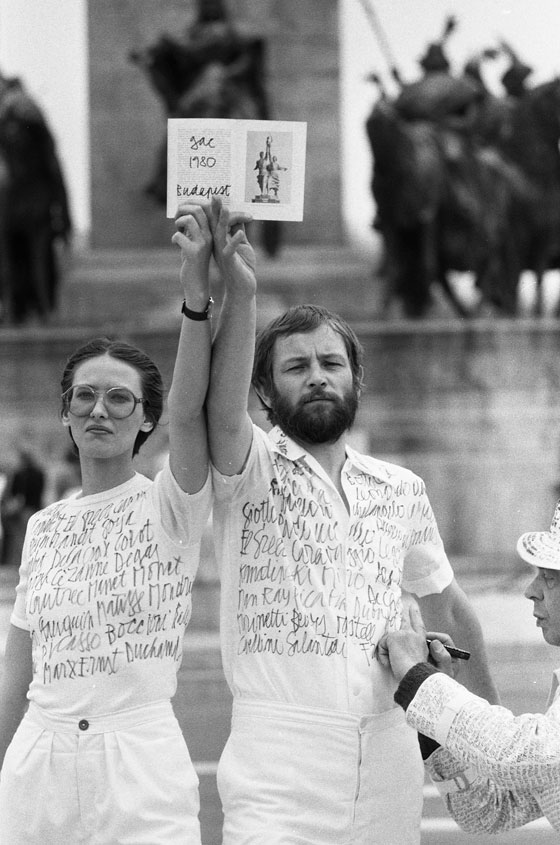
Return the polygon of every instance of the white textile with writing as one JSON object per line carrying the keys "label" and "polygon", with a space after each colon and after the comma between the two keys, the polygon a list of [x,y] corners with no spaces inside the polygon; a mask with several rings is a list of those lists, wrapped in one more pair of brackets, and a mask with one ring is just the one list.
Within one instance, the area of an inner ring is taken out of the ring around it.
{"label": "white textile with writing", "polygon": [[556,694],[546,713],[515,715],[505,708],[493,705],[471,693],[447,675],[435,673],[422,683],[407,710],[407,721],[415,729],[439,741],[444,747],[437,749],[426,762],[428,770],[444,796],[449,811],[462,828],[471,833],[496,833],[521,826],[544,815],[556,830],[560,831],[560,697]]}
{"label": "white textile with writing", "polygon": [[176,674],[182,658],[183,636],[192,612],[191,592],[199,561],[200,541],[211,509],[211,484],[210,477],[201,491],[191,496],[178,486],[167,463],[153,481],[137,473],[130,481],[102,493],[59,501],[33,515],[29,522],[24,547],[12,623],[31,632],[33,655],[33,677],[28,697],[40,707],[65,715],[96,716],[173,697],[176,689]]}
{"label": "white textile with writing", "polygon": [[400,627],[402,587],[420,596],[443,591],[453,577],[422,480],[406,469],[359,454],[348,447],[341,483],[351,512],[318,462],[276,427],[268,435],[254,425],[252,449],[243,473],[229,478],[214,471],[214,521],[216,550],[222,585],[221,614],[222,651],[226,676],[235,697],[271,700],[363,715],[391,710],[395,685],[391,673],[380,665],[374,653],[384,631]]}

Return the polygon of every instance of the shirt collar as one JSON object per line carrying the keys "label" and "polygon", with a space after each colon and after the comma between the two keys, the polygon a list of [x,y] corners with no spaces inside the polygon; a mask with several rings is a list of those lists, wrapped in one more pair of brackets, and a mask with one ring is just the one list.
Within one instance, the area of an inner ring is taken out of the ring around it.
{"label": "shirt collar", "polygon": [[271,442],[273,450],[289,460],[295,462],[308,457],[308,453],[303,447],[286,435],[279,426],[275,426],[269,431],[268,436]]}
{"label": "shirt collar", "polygon": [[[359,472],[372,476],[381,482],[392,484],[394,480],[394,475],[387,463],[366,455],[361,455],[346,443],[346,463],[345,467],[347,471],[352,467]],[[269,431],[268,436],[271,442],[273,450],[294,463],[304,459],[308,464],[312,456],[301,445],[286,435],[278,425]]]}
{"label": "shirt collar", "polygon": [[347,445],[346,448],[347,459],[356,470],[373,477],[380,482],[391,484],[396,483],[397,479],[394,467],[386,462],[367,455],[356,452],[353,448]]}

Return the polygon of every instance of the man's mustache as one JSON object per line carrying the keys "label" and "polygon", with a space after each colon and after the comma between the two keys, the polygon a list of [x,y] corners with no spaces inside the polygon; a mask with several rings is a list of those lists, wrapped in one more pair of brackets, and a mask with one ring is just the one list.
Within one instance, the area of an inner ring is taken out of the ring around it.
{"label": "man's mustache", "polygon": [[303,396],[300,401],[300,405],[302,406],[311,402],[320,400],[329,401],[337,401],[338,397],[335,395],[327,392],[322,389],[316,389]]}

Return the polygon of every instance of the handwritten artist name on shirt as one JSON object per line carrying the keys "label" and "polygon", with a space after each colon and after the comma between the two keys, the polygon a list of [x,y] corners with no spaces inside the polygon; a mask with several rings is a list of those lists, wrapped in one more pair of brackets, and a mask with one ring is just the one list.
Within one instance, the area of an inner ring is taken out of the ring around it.
{"label": "handwritten artist name on shirt", "polygon": [[[352,639],[364,653],[368,663],[372,660],[379,638],[385,630],[396,627],[401,611],[401,589],[403,560],[408,549],[437,539],[437,532],[422,480],[400,481],[395,485],[380,482],[364,473],[347,476],[347,483],[354,488],[355,495],[348,527],[340,525],[324,492],[313,486],[303,465],[288,473],[282,463],[275,464],[276,478],[271,480],[269,495],[260,502],[248,501],[243,504],[239,554],[244,561],[239,570],[237,608],[238,654],[267,652],[286,656],[309,653],[325,656],[346,655],[347,642]],[[410,524],[412,519],[419,519],[420,528]]]}
{"label": "handwritten artist name on shirt", "polygon": [[179,663],[182,657],[182,635],[190,619],[193,578],[186,574],[183,558],[162,559],[152,519],[144,514],[138,522],[138,500],[146,498],[146,490],[110,504],[75,513],[60,503],[48,509],[36,519],[28,550],[28,578],[26,606],[36,658],[41,664],[38,673],[45,684],[62,679],[75,679],[98,674],[111,675],[137,661],[170,659]]}

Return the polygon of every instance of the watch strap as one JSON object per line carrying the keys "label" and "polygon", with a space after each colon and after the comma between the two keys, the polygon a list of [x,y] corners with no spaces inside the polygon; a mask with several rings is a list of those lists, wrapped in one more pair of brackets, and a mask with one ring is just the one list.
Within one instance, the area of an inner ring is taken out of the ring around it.
{"label": "watch strap", "polygon": [[211,315],[211,307],[213,303],[213,298],[209,297],[207,304],[204,310],[200,312],[189,309],[186,304],[186,300],[183,300],[181,312],[184,316],[191,320],[200,321],[208,320]]}

